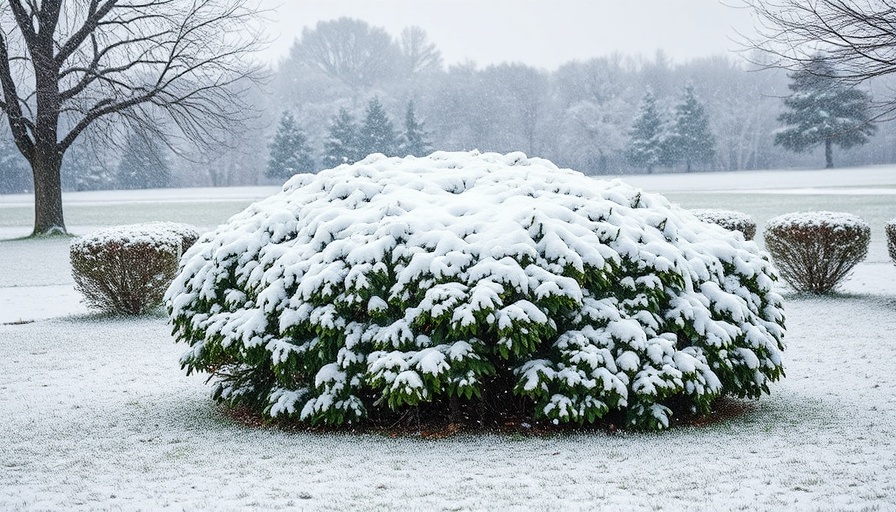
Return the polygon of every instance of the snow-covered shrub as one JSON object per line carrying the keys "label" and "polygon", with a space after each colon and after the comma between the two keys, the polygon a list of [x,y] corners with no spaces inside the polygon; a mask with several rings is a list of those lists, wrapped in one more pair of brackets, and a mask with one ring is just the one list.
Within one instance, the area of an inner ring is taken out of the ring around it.
{"label": "snow-covered shrub", "polygon": [[754,243],[701,221],[660,196],[641,192],[618,181],[605,182],[520,154],[436,153],[424,158],[388,158],[375,154],[356,164],[291,178],[280,193],[254,204],[202,239],[186,254],[180,271],[165,296],[176,337],[192,346],[181,360],[188,372],[210,372],[216,380],[214,398],[271,416],[334,424],[389,417],[417,406],[429,415],[522,413],[559,422],[592,423],[610,412],[634,427],[664,429],[674,411],[705,413],[717,396],[757,397],[783,374],[781,356],[784,335],[782,298],[773,291],[776,272]]}
{"label": "snow-covered shrub", "polygon": [[755,221],[747,214],[738,211],[719,209],[696,209],[691,211],[697,218],[703,221],[719,225],[731,231],[740,231],[746,240],[752,240],[755,236],[757,228]]}
{"label": "snow-covered shrub", "polygon": [[896,263],[896,218],[887,223],[885,229],[887,237],[889,254],[894,263]]}
{"label": "snow-covered shrub", "polygon": [[764,235],[765,243],[783,278],[797,291],[824,294],[833,291],[836,287],[867,254],[870,238],[870,227],[860,218],[852,214],[837,212],[818,211],[787,214],[770,219],[766,226]]}
{"label": "snow-covered shrub", "polygon": [[83,294],[88,305],[110,313],[133,315],[142,314],[160,305],[164,293],[177,271],[180,258],[184,253],[198,238],[198,232],[190,225],[162,222],[111,227],[73,240],[70,246],[70,256],[76,289]]}

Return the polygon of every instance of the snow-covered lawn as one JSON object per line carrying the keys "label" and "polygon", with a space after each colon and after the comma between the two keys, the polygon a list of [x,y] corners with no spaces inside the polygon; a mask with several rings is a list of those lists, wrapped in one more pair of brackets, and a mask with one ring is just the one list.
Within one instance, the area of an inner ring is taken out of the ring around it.
{"label": "snow-covered lawn", "polygon": [[[806,209],[844,210],[862,216],[872,227],[872,251],[840,295],[828,299],[787,295],[786,379],[772,386],[772,394],[747,405],[745,412],[723,422],[653,434],[579,434],[536,437],[509,435],[461,436],[446,439],[396,438],[372,435],[298,433],[245,427],[226,418],[212,402],[202,376],[185,377],[176,362],[186,347],[174,345],[164,318],[112,319],[89,314],[78,302],[69,272],[67,240],[7,240],[28,234],[27,198],[0,195],[0,280],[0,398],[0,510],[242,510],[265,509],[328,510],[365,509],[476,510],[896,510],[896,269],[886,254],[882,224],[896,216],[896,167],[845,170],[641,176],[627,180],[647,190],[663,192],[688,208],[735,208],[754,216],[760,229],[771,215]],[[166,219],[210,228],[272,189],[203,191],[202,199],[189,200],[189,191],[103,192],[69,199],[70,230],[84,234],[102,225]]]}

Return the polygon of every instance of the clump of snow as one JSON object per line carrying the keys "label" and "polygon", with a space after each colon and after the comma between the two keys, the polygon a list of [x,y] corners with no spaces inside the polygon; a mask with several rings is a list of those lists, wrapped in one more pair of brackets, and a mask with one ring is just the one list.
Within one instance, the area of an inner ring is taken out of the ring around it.
{"label": "clump of snow", "polygon": [[741,232],[746,240],[752,240],[755,236],[757,227],[755,222],[752,217],[745,213],[733,210],[717,209],[695,209],[691,212],[702,221],[719,225],[728,230]]}
{"label": "clump of snow", "polygon": [[645,193],[618,181],[598,181],[525,154],[436,153],[424,158],[388,158],[375,154],[356,164],[291,178],[280,193],[254,204],[199,241],[187,254],[165,298],[176,337],[191,346],[181,361],[187,370],[213,373],[216,398],[303,421],[337,423],[359,420],[376,407],[404,408],[450,396],[469,401],[496,395],[491,376],[509,371],[514,377],[513,392],[528,399],[535,415],[561,422],[593,422],[611,410],[623,410],[631,426],[667,428],[674,406],[705,413],[713,399],[723,394],[757,397],[783,374],[783,300],[773,289],[777,273],[754,243],[704,222],[658,195]]}
{"label": "clump of snow", "polygon": [[810,212],[797,212],[776,216],[769,220],[766,226],[766,230],[775,230],[783,228],[810,229],[822,229],[835,231],[856,230],[860,231],[868,228],[868,224],[857,216],[849,213],[825,211],[814,211]]}
{"label": "clump of snow", "polygon": [[770,219],[766,225],[765,242],[785,280],[798,291],[823,294],[833,291],[866,256],[870,242],[870,227],[865,221],[853,214],[841,212],[817,211],[785,214]]}
{"label": "clump of snow", "polygon": [[170,222],[150,222],[104,228],[74,239],[70,246],[72,251],[83,252],[96,252],[110,245],[123,248],[138,246],[146,246],[161,249],[167,249],[182,253],[197,239],[199,235],[195,228],[187,224]]}

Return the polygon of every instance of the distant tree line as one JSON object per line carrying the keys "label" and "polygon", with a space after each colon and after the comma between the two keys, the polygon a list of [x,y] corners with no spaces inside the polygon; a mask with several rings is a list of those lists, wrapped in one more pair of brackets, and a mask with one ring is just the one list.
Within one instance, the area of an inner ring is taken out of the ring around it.
{"label": "distant tree line", "polygon": [[345,108],[341,108],[330,123],[322,151],[321,166],[315,163],[313,148],[291,112],[285,111],[270,147],[270,155],[265,175],[270,178],[286,178],[300,172],[315,172],[322,166],[327,168],[354,163],[373,153],[379,153],[389,156],[425,156],[432,148],[422,122],[418,120],[412,100],[407,103],[402,132],[397,131],[377,96],[368,102],[363,121],[359,124]]}
{"label": "distant tree line", "polygon": [[[824,98],[846,99],[850,94],[809,94],[816,99],[799,106],[799,98],[807,95],[797,75],[716,56],[673,64],[661,51],[650,58],[614,55],[566,63],[549,72],[519,63],[505,63],[482,68],[471,62],[444,67],[439,51],[420,27],[409,27],[395,37],[362,21],[344,18],[308,26],[276,69],[268,89],[254,89],[246,100],[262,112],[253,129],[237,133],[220,133],[218,138],[230,141],[222,151],[191,154],[185,159],[172,157],[170,149],[144,137],[142,143],[129,143],[129,128],[122,127],[118,146],[98,149],[73,147],[63,163],[63,186],[70,190],[95,188],[279,183],[295,172],[311,172],[358,160],[372,152],[401,156],[425,154],[432,150],[523,151],[590,174],[805,167],[818,167],[833,145],[852,150],[837,157],[840,166],[896,162],[896,131],[892,123],[872,124],[867,113],[867,97],[849,99],[855,122],[833,127],[817,124],[834,107],[818,102]],[[19,179],[16,157],[0,144],[0,191],[20,191],[28,187],[28,179]],[[881,143],[861,147],[873,133]]]}
{"label": "distant tree line", "polygon": [[[523,151],[590,174],[662,171],[722,170],[817,166],[822,160],[815,151],[825,143],[803,145],[799,150],[780,141],[787,124],[783,112],[791,108],[781,100],[793,95],[791,75],[779,70],[764,70],[720,56],[675,65],[660,51],[652,59],[615,55],[565,63],[552,73],[514,62],[480,68],[470,62],[443,68],[438,52],[420,28],[407,29],[389,45],[388,33],[359,21],[342,18],[305,29],[277,70],[273,91],[277,104],[288,106],[305,129],[311,148],[322,148],[342,139],[333,136],[333,111],[342,111],[341,120],[365,118],[365,103],[375,96],[387,111],[396,112],[409,101],[414,101],[416,117],[425,120],[431,147],[447,150]],[[896,161],[892,144],[882,144],[845,154],[840,162],[846,165]],[[376,39],[366,50],[378,49],[379,56],[346,50],[342,41]],[[332,151],[319,149],[318,168],[330,167],[356,158],[332,159]],[[890,124],[879,126],[878,135],[896,140],[896,132]],[[359,63],[365,60],[388,72],[358,71]],[[412,64],[421,53],[427,54],[426,65]],[[413,33],[413,45],[402,43]],[[859,147],[858,143],[842,145],[843,149]],[[424,53],[408,48],[426,48]]]}

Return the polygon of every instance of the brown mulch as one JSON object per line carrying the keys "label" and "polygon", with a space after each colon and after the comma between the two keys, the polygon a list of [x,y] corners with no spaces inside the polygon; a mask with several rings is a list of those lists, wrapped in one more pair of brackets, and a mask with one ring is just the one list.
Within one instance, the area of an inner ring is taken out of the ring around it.
{"label": "brown mulch", "polygon": [[[515,436],[543,436],[579,433],[599,433],[612,435],[623,432],[621,414],[611,418],[606,417],[593,425],[552,424],[550,421],[508,416],[494,420],[486,424],[478,420],[468,419],[458,422],[452,422],[442,419],[423,419],[408,413],[389,424],[369,422],[342,426],[310,425],[288,420],[278,420],[263,417],[246,408],[220,406],[222,414],[238,424],[255,429],[276,429],[288,432],[364,434],[380,435],[395,438],[441,439],[450,438],[461,434],[476,435],[492,433]],[[681,417],[676,420],[672,427],[706,427],[721,424],[751,414],[757,407],[755,401],[724,397],[716,400],[709,415]]]}

